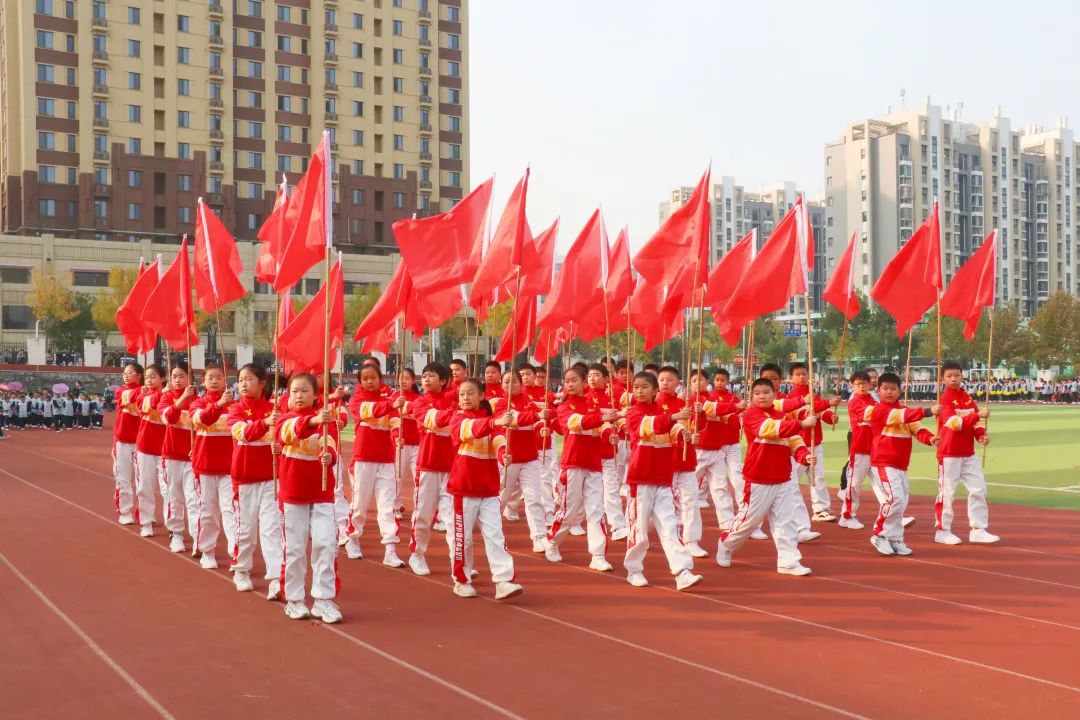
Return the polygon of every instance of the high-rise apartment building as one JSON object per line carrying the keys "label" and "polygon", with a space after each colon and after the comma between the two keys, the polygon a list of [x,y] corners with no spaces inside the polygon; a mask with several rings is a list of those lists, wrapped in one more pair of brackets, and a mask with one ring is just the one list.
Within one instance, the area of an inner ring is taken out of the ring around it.
{"label": "high-rise apartment building", "polygon": [[1080,147],[1064,120],[1050,131],[1015,128],[997,110],[988,123],[963,123],[956,113],[943,112],[927,100],[922,106],[887,114],[882,120],[867,119],[848,125],[838,142],[825,147],[826,236],[824,243],[831,269],[855,232],[861,240],[856,260],[856,286],[867,293],[885,266],[930,213],[934,199],[939,199],[944,273],[947,282],[994,228],[999,230],[999,267],[997,289],[998,302],[1017,305],[1023,317],[1031,317],[1052,292],[1059,289],[1078,294],[1080,274],[1077,240],[1080,235],[1080,221],[1074,184],[1079,181]]}
{"label": "high-rise apartment building", "polygon": [[391,224],[401,218],[449,209],[469,188],[468,141],[467,1],[463,0],[250,0],[142,2],[133,0],[2,0],[0,7],[0,177],[3,232],[103,239],[167,238],[193,232],[196,198],[202,195],[238,238],[251,239],[269,212],[283,172],[292,184],[300,177],[324,129],[330,133],[334,158],[336,245],[374,254],[394,252]]}

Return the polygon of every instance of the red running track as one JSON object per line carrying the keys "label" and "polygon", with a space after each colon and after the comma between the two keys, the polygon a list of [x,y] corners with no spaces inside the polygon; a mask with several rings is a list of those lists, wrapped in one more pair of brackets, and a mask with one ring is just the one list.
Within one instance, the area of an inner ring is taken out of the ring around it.
{"label": "red running track", "polygon": [[[616,573],[589,572],[583,538],[571,538],[560,566],[531,553],[524,522],[505,525],[525,594],[508,604],[495,603],[479,546],[480,599],[468,603],[451,595],[444,541],[436,536],[429,552],[430,579],[380,565],[377,536],[363,539],[370,560],[341,560],[343,625],[285,620],[280,606],[255,593],[237,594],[225,571],[204,571],[188,557],[169,553],[163,535],[147,540],[115,522],[107,433],[25,431],[0,444],[0,631],[7,647],[0,668],[0,703],[4,717],[174,717],[225,716],[317,717],[332,714],[470,717],[660,716],[674,712],[699,716],[919,718],[1080,716],[1080,554],[1075,546],[1075,513],[992,505],[992,527],[1005,538],[1000,546],[939,547],[931,542],[930,499],[916,497],[913,511],[921,520],[909,530],[912,558],[882,558],[867,543],[868,533],[826,526],[823,538],[802,547],[811,578],[779,577],[772,543],[749,543],[726,571],[705,558],[696,565],[706,578],[695,593],[676,593],[657,544],[645,568],[655,586],[638,590],[625,583],[618,542],[609,549]],[[717,532],[709,530],[702,545],[714,549]]]}

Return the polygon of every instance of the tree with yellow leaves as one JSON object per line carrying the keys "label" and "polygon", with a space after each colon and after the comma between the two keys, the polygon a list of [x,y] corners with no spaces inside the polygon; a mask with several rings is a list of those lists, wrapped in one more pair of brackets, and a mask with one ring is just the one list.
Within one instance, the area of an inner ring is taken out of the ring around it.
{"label": "tree with yellow leaves", "polygon": [[27,296],[27,302],[35,318],[40,322],[47,341],[51,345],[55,345],[55,334],[58,326],[77,317],[80,313],[77,295],[71,288],[73,281],[71,273],[63,273],[60,278],[45,273],[35,268],[32,272],[31,289]]}

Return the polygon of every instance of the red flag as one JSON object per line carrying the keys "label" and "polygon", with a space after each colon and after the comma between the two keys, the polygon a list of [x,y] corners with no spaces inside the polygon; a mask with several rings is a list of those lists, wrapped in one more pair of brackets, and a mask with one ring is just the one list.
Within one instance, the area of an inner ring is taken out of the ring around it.
{"label": "red flag", "polygon": [[747,272],[756,253],[757,229],[755,228],[748,233],[720,258],[708,277],[705,301],[709,306],[715,319],[719,318],[726,304],[734,292],[740,280]]}
{"label": "red flag", "polygon": [[553,328],[564,327],[576,321],[584,309],[591,308],[602,302],[602,274],[596,271],[606,265],[608,250],[601,244],[604,239],[601,227],[599,208],[592,215],[568,252],[558,276],[555,280],[537,321],[539,327]]}
{"label": "red flag", "polygon": [[173,350],[183,350],[199,344],[199,339],[195,327],[187,237],[185,236],[177,255],[167,271],[161,277],[153,291],[147,299],[141,310],[141,319],[144,325],[152,329],[165,340]]}
{"label": "red flag", "polygon": [[161,272],[159,257],[148,267],[140,267],[139,274],[127,297],[117,310],[115,320],[118,329],[124,337],[127,351],[132,354],[144,354],[153,349],[156,341],[156,334],[152,329],[144,325],[140,316],[142,309],[158,283]]}
{"label": "red flag", "polygon": [[413,293],[408,306],[408,329],[416,334],[422,334],[425,328],[437,328],[456,315],[462,308],[463,304],[460,287],[452,287],[439,291],[421,294]]}
{"label": "red flag", "polygon": [[[711,168],[703,175],[689,200],[672,214],[635,256],[633,264],[638,273],[655,286],[672,286],[683,267],[696,261],[707,268],[710,231],[711,204],[709,195]],[[692,277],[686,279],[686,284],[692,284]]]}
{"label": "red flag", "polygon": [[493,180],[488,179],[448,211],[428,218],[399,220],[393,224],[394,235],[418,293],[431,292],[471,282],[476,268],[470,261],[474,245],[483,229],[490,202]]}
{"label": "red flag", "polygon": [[279,292],[293,285],[305,275],[310,268],[326,258],[327,248],[332,246],[331,182],[332,158],[329,148],[329,135],[324,131],[322,142],[311,158],[307,171],[297,184],[286,206],[283,222],[288,231],[279,260],[279,268],[274,281],[274,289]]}
{"label": "red flag", "polygon": [[528,168],[515,187],[496,227],[490,244],[479,265],[473,279],[468,304],[475,308],[490,297],[496,287],[510,283],[511,290],[517,273],[520,269],[523,277],[537,264],[535,245],[527,224],[525,211],[529,174]]}
{"label": "red flag", "polygon": [[622,314],[630,297],[634,290],[634,281],[632,273],[628,239],[628,230],[624,227],[620,232],[611,250],[606,289],[609,312],[615,315]]}
{"label": "red flag", "polygon": [[965,321],[964,336],[969,342],[974,339],[984,307],[992,308],[995,303],[995,287],[997,231],[994,230],[956,273],[941,298],[940,308],[942,313]]}
{"label": "red flag", "polygon": [[665,314],[662,310],[666,300],[666,289],[641,279],[629,301],[632,320],[635,329],[642,335],[646,352],[677,335],[685,329],[685,319],[683,313]]}
{"label": "red flag", "polygon": [[287,358],[294,371],[318,373],[324,372],[324,347],[326,343],[325,320],[327,294],[330,294],[330,349],[332,354],[342,345],[344,336],[344,295],[341,263],[340,259],[331,270],[328,280],[305,307],[281,333],[278,339],[278,352]]}
{"label": "red flag", "polygon": [[852,233],[848,246],[836,267],[823,292],[823,299],[834,306],[850,321],[859,313],[860,305],[854,290],[855,272],[854,255],[858,242],[858,231]]}
{"label": "red flag", "polygon": [[540,329],[535,346],[534,358],[538,364],[546,364],[551,357],[557,357],[559,353],[561,346],[570,339],[569,332],[563,328],[559,328],[554,330]]}
{"label": "red flag", "polygon": [[936,200],[931,214],[889,263],[871,290],[871,297],[896,319],[898,337],[903,338],[914,325],[918,323],[928,309],[934,305],[942,286],[940,243],[940,233],[938,221],[938,208]]}
{"label": "red flag", "polygon": [[287,179],[283,176],[275,201],[273,211],[267,218],[259,230],[257,236],[261,242],[261,245],[254,270],[256,280],[271,285],[275,280],[278,268],[280,264],[285,244],[289,234],[288,227],[285,222],[288,206]]}
{"label": "red flag", "polygon": [[521,296],[540,296],[548,294],[551,289],[555,248],[557,240],[559,221],[557,218],[549,228],[534,238],[536,262],[523,277]]}
{"label": "red flag", "polygon": [[[497,351],[494,360],[499,362],[511,360],[529,348],[529,343],[535,332],[537,298],[532,297],[514,299],[515,304],[510,321],[504,331]],[[515,340],[515,317],[516,319],[516,343]]]}
{"label": "red flag", "polygon": [[291,289],[287,289],[279,295],[277,323],[272,344],[272,352],[277,353],[278,338],[282,332],[291,324],[295,317],[295,310],[293,301],[291,297]]}
{"label": "red flag", "polygon": [[806,265],[804,252],[807,248],[806,239],[801,237],[805,222],[800,198],[779,223],[736,286],[722,312],[719,329],[721,335],[731,348],[737,345],[743,328],[752,321],[766,314],[783,308],[793,296],[806,291],[805,276]]}
{"label": "red flag", "polygon": [[402,312],[408,305],[410,299],[414,293],[411,279],[404,262],[400,262],[390,281],[375,304],[358,327],[354,335],[354,341],[359,342],[364,338],[372,337],[382,332],[395,323]]}
{"label": "red flag", "polygon": [[392,342],[397,340],[397,324],[396,321],[392,325],[366,337],[361,347],[361,351],[366,353],[377,352],[388,353]]}
{"label": "red flag", "polygon": [[212,210],[205,205],[200,197],[197,202],[198,219],[196,223],[194,257],[194,279],[197,301],[204,312],[211,313],[228,304],[243,297],[246,293],[246,289],[239,276],[243,269],[235,239]]}

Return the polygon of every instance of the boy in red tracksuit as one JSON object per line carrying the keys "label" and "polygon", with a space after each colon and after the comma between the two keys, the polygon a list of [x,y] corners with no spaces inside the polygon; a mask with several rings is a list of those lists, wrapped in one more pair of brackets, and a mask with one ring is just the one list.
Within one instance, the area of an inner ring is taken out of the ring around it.
{"label": "boy in red tracksuit", "polygon": [[490,361],[485,365],[484,376],[484,397],[490,401],[497,399],[502,392],[502,380],[503,371],[502,366],[497,361]]}
{"label": "boy in red tracksuit", "polygon": [[[396,411],[400,421],[396,427],[392,426],[391,433],[395,448],[396,478],[397,498],[395,502],[394,517],[399,522],[404,519],[404,511],[402,487],[411,487],[416,474],[416,463],[420,437],[416,420],[412,418],[400,418],[400,412]],[[407,403],[413,402],[420,397],[415,374],[411,368],[404,368],[399,374],[399,389],[390,398],[392,403],[400,397]]]}
{"label": "boy in red tracksuit", "polygon": [[114,498],[118,520],[121,525],[132,525],[138,519],[132,514],[135,509],[134,490],[136,480],[136,445],[140,422],[140,403],[143,390],[143,367],[136,363],[128,363],[123,369],[123,379],[124,385],[115,391],[115,406],[117,411],[113,429],[114,439],[112,455],[115,485]]}
{"label": "boy in red tracksuit", "polygon": [[280,571],[283,558],[281,515],[277,500],[275,482],[277,460],[273,454],[274,428],[277,417],[275,405],[268,397],[267,372],[262,366],[252,363],[242,367],[237,375],[241,398],[228,407],[227,424],[234,443],[230,473],[234,492],[233,510],[235,517],[234,545],[231,549],[235,588],[241,592],[252,591],[251,569],[257,535],[265,567],[265,578],[268,582],[267,600],[276,600],[281,596]]}
{"label": "boy in red tracksuit", "polygon": [[635,376],[633,388],[636,402],[626,410],[626,425],[631,451],[627,474],[629,489],[627,512],[630,528],[624,564],[628,574],[627,581],[635,587],[647,586],[648,582],[643,573],[643,564],[649,545],[649,528],[655,524],[671,573],[676,577],[676,588],[681,591],[700,583],[703,577],[692,572],[693,558],[679,538],[679,520],[672,488],[674,448],[672,438],[691,435],[684,423],[691,415],[685,406],[672,411],[656,400],[659,388],[656,377],[646,372]]}
{"label": "boy in red tracksuit", "polygon": [[[707,557],[707,552],[699,545],[702,534],[701,511],[699,505],[699,482],[696,472],[697,458],[694,446],[701,438],[696,434],[691,437],[691,442],[686,442],[679,433],[673,440],[672,468],[673,472],[673,491],[676,503],[676,510],[680,520],[680,538],[689,553],[696,558]],[[661,367],[657,377],[659,386],[657,402],[665,413],[677,413],[689,404],[675,393],[681,382],[679,371],[673,366]],[[693,426],[698,427],[704,424],[704,417],[698,417],[693,420]]]}
{"label": "boy in red tracksuit", "polygon": [[775,408],[775,391],[770,379],[760,378],[754,381],[751,391],[751,407],[742,415],[743,430],[748,442],[748,449],[743,471],[746,484],[745,502],[734,521],[730,532],[722,532],[716,555],[717,565],[730,568],[733,552],[741,547],[763,520],[768,517],[777,555],[777,573],[799,576],[810,574],[810,569],[802,565],[798,544],[798,530],[795,518],[796,495],[789,489],[794,483],[791,477],[791,458],[802,464],[812,462],[813,457],[807,450],[801,436],[801,430],[816,425],[817,417],[812,414],[800,421],[789,419],[782,410]]}
{"label": "boy in red tracksuit", "polygon": [[856,517],[860,502],[861,483],[870,475],[870,467],[872,436],[870,422],[866,416],[868,408],[875,406],[877,402],[871,393],[869,373],[862,371],[855,371],[850,378],[852,393],[847,407],[851,434],[849,445],[848,476],[847,485],[840,491],[841,511],[839,526],[851,529],[862,529],[864,526]]}
{"label": "boy in red tracksuit", "polygon": [[941,441],[937,448],[938,462],[939,491],[935,503],[935,542],[948,545],[960,544],[960,538],[952,533],[953,501],[958,484],[963,483],[967,491],[968,522],[970,527],[969,542],[981,544],[997,543],[1000,538],[988,531],[987,487],[981,464],[975,453],[975,443],[988,444],[989,438],[984,421],[989,415],[989,409],[980,410],[974,401],[962,387],[963,375],[961,367],[956,362],[946,362],[942,368],[942,379],[946,388],[941,398],[941,413],[938,418],[938,433]]}
{"label": "boy in red tracksuit", "polygon": [[[512,509],[511,503],[515,497],[524,497],[526,521],[533,544],[533,552],[543,552],[547,528],[542,496],[536,426],[549,411],[537,407],[524,391],[518,374],[513,371],[505,371],[503,378],[505,394],[495,401],[493,410],[496,417],[506,416],[508,409],[513,411],[514,422],[512,427],[506,430],[506,453],[503,459],[504,486],[500,494],[500,501],[504,517],[512,518],[506,511]],[[510,405],[507,405],[506,394],[510,394]]]}
{"label": "boy in red tracksuit", "polygon": [[[289,390],[292,412],[276,424],[275,437],[282,447],[280,466],[280,501],[282,505],[284,537],[284,557],[282,576],[286,601],[285,614],[291,619],[303,619],[312,615],[326,623],[340,623],[342,616],[334,601],[340,589],[337,567],[336,526],[334,516],[334,495],[338,429],[333,410],[326,408],[317,410],[318,382],[312,374],[300,373],[292,377]],[[304,588],[307,571],[306,553],[309,540],[312,575],[311,594],[314,601],[309,612],[304,600]]]}
{"label": "boy in red tracksuit", "polygon": [[459,409],[453,413],[449,424],[451,441],[455,453],[448,481],[448,490],[453,502],[453,523],[448,532],[452,539],[451,570],[455,595],[465,598],[476,597],[476,591],[472,584],[473,572],[473,537],[475,525],[479,524],[494,584],[496,601],[522,594],[522,587],[514,582],[514,565],[502,531],[499,491],[500,480],[497,455],[505,449],[506,440],[501,431],[513,423],[515,413],[510,412],[493,419],[478,381],[466,380],[459,384]]}
{"label": "boy in red tracksuit", "polygon": [[[741,412],[746,409],[746,403],[728,389],[729,375],[728,370],[720,369],[713,374],[713,390],[707,393],[705,386],[707,379],[704,371],[697,371],[690,379],[692,393],[701,392],[706,422],[701,430],[697,456],[698,461],[696,471],[702,483],[706,483],[712,498],[717,518],[718,528],[729,531],[737,511],[743,505],[744,485],[740,439]],[[752,535],[752,539],[768,539],[761,531],[754,530],[761,538]]]}
{"label": "boy in red tracksuit", "polygon": [[[603,481],[603,498],[606,522],[613,540],[624,540],[628,533],[620,490],[622,479],[619,474],[616,462],[617,446],[617,433],[612,433],[607,441],[600,443],[601,473]],[[616,394],[614,387],[609,386],[608,368],[603,364],[597,363],[590,366],[587,373],[588,389],[585,396],[591,401],[593,410],[601,412],[605,410],[616,408],[612,401],[613,397],[621,397],[621,393]]]}
{"label": "boy in red tracksuit", "polygon": [[231,396],[225,392],[226,380],[223,366],[209,364],[203,374],[203,383],[206,394],[191,404],[191,420],[196,432],[192,464],[200,500],[199,529],[196,548],[202,553],[200,564],[205,569],[217,569],[216,550],[219,534],[223,529],[229,550],[235,546],[236,519],[233,510],[233,489],[230,474],[232,459],[232,436],[228,426],[226,409],[233,401]]}
{"label": "boy in red tracksuit", "polygon": [[[836,517],[831,511],[831,501],[825,479],[825,461],[822,443],[822,423],[836,425],[838,418],[833,408],[839,405],[839,397],[827,400],[815,395],[812,413],[818,416],[820,422],[811,428],[804,429],[802,436],[805,444],[816,457],[812,467],[813,477],[807,478],[812,504],[814,522],[834,522]],[[790,369],[792,388],[787,399],[805,399],[810,395],[808,367],[802,363],[793,363]],[[797,481],[801,482],[804,476],[808,476],[810,471],[805,467],[797,465],[792,468]],[[810,408],[804,405],[795,412],[794,419],[800,420],[811,414]],[[805,502],[801,511],[797,504],[796,513],[801,522],[805,509]]]}
{"label": "boy in red tracksuit", "polygon": [[539,410],[548,409],[551,413],[550,417],[537,425],[538,447],[542,492],[541,497],[545,513],[545,525],[549,526],[554,516],[555,484],[560,473],[559,454],[554,448],[555,433],[562,433],[557,420],[554,395],[547,387],[547,369],[542,366],[532,367],[533,375],[532,383],[528,381],[527,373],[523,371],[522,376],[526,391]]}
{"label": "boy in red tracksuit", "polygon": [[165,433],[165,426],[158,409],[163,386],[166,379],[164,370],[160,365],[151,364],[144,371],[145,386],[139,402],[140,422],[136,442],[136,512],[141,528],[140,533],[141,537],[152,537],[156,513],[155,490],[160,489],[164,497],[165,492],[162,480],[163,470],[161,456]]}
{"label": "boy in red tracksuit", "polygon": [[913,438],[926,445],[938,445],[939,439],[920,425],[920,420],[938,414],[940,407],[928,408],[908,408],[900,403],[901,379],[893,373],[884,373],[879,377],[878,388],[881,403],[866,408],[864,416],[870,420],[872,435],[871,460],[873,485],[880,507],[870,542],[880,554],[905,556],[913,553],[904,542],[903,513],[907,506],[909,495],[907,470],[910,462]]}
{"label": "boy in red tracksuit", "polygon": [[189,534],[196,542],[194,546],[197,552],[199,503],[191,461],[193,432],[188,408],[195,397],[195,390],[191,383],[191,376],[186,363],[179,362],[171,369],[170,388],[162,394],[159,400],[158,409],[165,424],[165,435],[162,447],[166,482],[164,518],[166,530],[170,533],[170,551],[175,552],[185,552],[184,542],[185,516]]}

